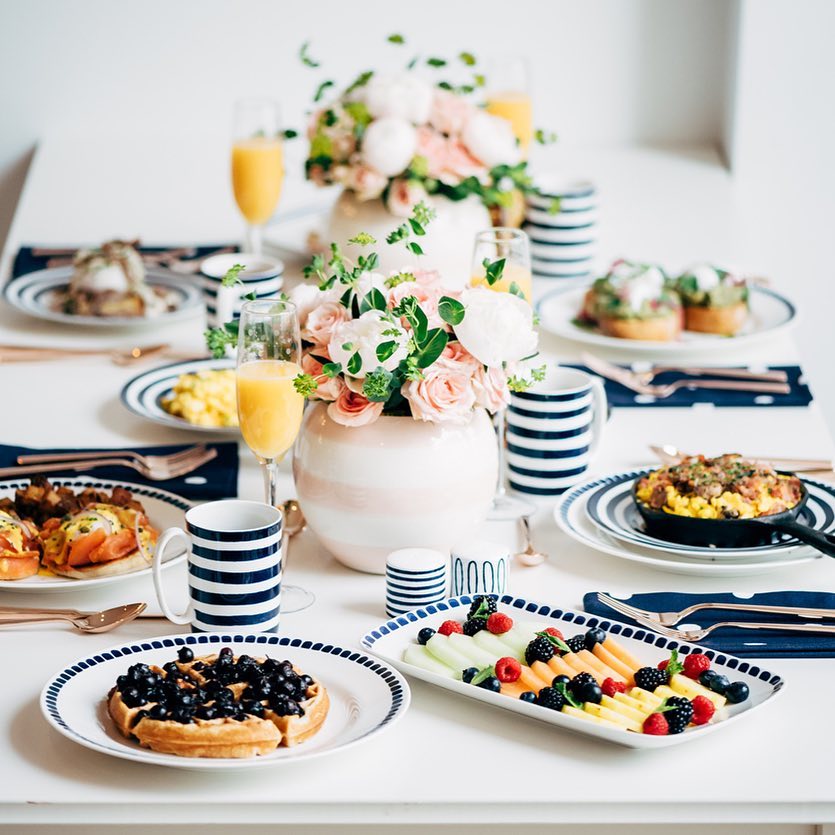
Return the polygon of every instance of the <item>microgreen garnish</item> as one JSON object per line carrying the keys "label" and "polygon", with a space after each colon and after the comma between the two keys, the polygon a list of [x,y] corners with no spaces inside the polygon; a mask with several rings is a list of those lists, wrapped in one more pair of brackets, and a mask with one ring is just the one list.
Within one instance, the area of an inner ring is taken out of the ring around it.
{"label": "microgreen garnish", "polygon": [[361,232],[348,240],[348,244],[353,244],[361,246],[366,246],[375,244],[376,240],[373,236],[365,232]]}
{"label": "microgreen garnish", "polygon": [[243,283],[239,276],[241,272],[245,269],[245,266],[240,264],[235,264],[229,268],[221,280],[221,285],[224,287],[233,287],[237,285],[242,285]]}
{"label": "microgreen garnish", "polygon": [[490,666],[482,669],[473,677],[470,683],[474,685],[477,685],[491,677],[495,676],[495,666]]}
{"label": "microgreen garnish", "polygon": [[392,44],[399,45],[405,44],[405,37],[401,34],[395,33],[387,36],[387,41]]}
{"label": "microgreen garnish", "polygon": [[305,41],[301,46],[299,54],[300,59],[305,66],[312,68],[317,68],[320,66],[320,62],[312,58],[309,54],[309,41]]}
{"label": "microgreen garnish", "polygon": [[207,329],[204,333],[204,337],[208,348],[213,357],[217,359],[224,357],[229,347],[236,347],[238,339],[238,320],[225,323],[222,327],[214,327]]}
{"label": "microgreen garnish", "polygon": [[665,669],[669,676],[671,676],[682,672],[684,668],[683,663],[679,659],[679,655],[677,650],[672,650],[668,663]]}
{"label": "microgreen garnish", "polygon": [[583,703],[577,699],[570,691],[564,682],[558,682],[554,687],[563,697],[570,706],[582,709]]}
{"label": "microgreen garnish", "polygon": [[556,133],[552,131],[547,131],[540,128],[535,131],[534,137],[536,142],[542,145],[547,145],[555,143],[558,137]]}

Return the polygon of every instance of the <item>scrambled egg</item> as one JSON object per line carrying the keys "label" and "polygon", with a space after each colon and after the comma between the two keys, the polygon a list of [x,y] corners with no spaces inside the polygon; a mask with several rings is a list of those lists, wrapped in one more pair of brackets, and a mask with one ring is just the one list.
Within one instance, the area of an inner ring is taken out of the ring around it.
{"label": "scrambled egg", "polygon": [[217,427],[238,426],[235,375],[234,368],[221,370],[208,370],[180,375],[170,395],[162,399],[162,407],[171,414],[198,426]]}

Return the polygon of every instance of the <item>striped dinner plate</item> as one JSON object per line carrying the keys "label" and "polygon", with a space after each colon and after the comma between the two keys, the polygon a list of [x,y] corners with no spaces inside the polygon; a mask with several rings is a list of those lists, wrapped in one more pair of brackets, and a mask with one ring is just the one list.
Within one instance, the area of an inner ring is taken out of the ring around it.
{"label": "striped dinner plate", "polygon": [[181,418],[168,413],[162,406],[162,399],[170,394],[180,375],[199,371],[235,368],[235,360],[230,358],[215,359],[206,358],[177,362],[164,365],[142,373],[129,380],[121,390],[120,397],[122,404],[135,415],[166,426],[195,431],[229,435],[240,435],[239,427],[211,427],[192,424]]}
{"label": "striped dinner plate", "polygon": [[203,307],[203,302],[200,288],[189,278],[162,270],[146,270],[146,281],[150,286],[163,288],[171,293],[173,298],[173,309],[153,316],[85,316],[63,312],[60,308],[59,294],[66,289],[73,272],[73,267],[60,267],[36,271],[10,280],[2,292],[6,302],[21,312],[37,318],[72,325],[90,327],[133,327],[138,328],[170,323],[198,315]]}

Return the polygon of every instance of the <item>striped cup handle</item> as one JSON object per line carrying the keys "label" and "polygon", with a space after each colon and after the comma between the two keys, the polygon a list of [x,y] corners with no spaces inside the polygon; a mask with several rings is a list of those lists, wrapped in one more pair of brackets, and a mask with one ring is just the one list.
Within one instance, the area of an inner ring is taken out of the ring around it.
{"label": "striped cup handle", "polygon": [[590,453],[594,453],[602,437],[603,430],[608,419],[608,403],[603,380],[599,377],[592,377],[592,390],[594,402],[593,408],[592,429],[592,436],[590,446]]}
{"label": "striped cup handle", "polygon": [[186,547],[190,549],[192,543],[187,533],[179,528],[174,527],[166,530],[159,538],[154,552],[152,576],[157,597],[163,614],[173,623],[179,625],[189,625],[192,621],[191,603],[182,615],[175,614],[168,605],[165,596],[161,573],[164,552],[167,545],[179,536],[186,540]]}

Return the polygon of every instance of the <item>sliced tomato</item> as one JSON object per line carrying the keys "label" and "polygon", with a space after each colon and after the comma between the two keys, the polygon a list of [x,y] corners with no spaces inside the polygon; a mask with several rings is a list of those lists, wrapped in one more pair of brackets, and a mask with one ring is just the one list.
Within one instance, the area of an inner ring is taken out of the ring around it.
{"label": "sliced tomato", "polygon": [[132,530],[125,529],[117,533],[109,536],[92,551],[89,558],[92,563],[103,563],[119,559],[124,557],[136,550],[136,537]]}
{"label": "sliced tomato", "polygon": [[107,536],[104,530],[99,528],[75,540],[70,547],[68,565],[73,566],[83,565],[92,562],[92,554],[106,540]]}

